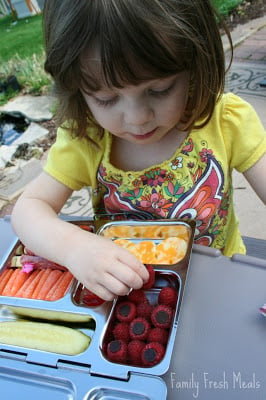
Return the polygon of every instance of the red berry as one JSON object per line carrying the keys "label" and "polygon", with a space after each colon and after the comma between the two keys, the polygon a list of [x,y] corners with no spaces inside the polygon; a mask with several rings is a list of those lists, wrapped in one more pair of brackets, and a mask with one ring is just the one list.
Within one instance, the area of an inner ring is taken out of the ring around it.
{"label": "red berry", "polygon": [[154,309],[151,316],[151,320],[154,326],[157,327],[166,329],[170,328],[172,320],[173,314],[172,308],[168,306],[161,304],[162,305],[157,305]]}
{"label": "red berry", "polygon": [[152,288],[155,282],[155,272],[153,266],[149,264],[147,264],[146,267],[149,273],[149,278],[147,282],[143,285],[142,289],[148,289]]}
{"label": "red berry", "polygon": [[127,344],[121,340],[114,340],[110,342],[109,341],[107,348],[107,355],[109,360],[112,361],[116,362],[125,363],[127,360]]}
{"label": "red berry", "polygon": [[128,347],[128,358],[130,363],[133,364],[139,365],[142,364],[142,356],[141,358],[142,351],[146,344],[142,341],[136,339],[129,342]]}
{"label": "red berry", "polygon": [[113,330],[113,335],[116,340],[121,340],[125,342],[127,342],[130,340],[129,331],[129,324],[125,322],[121,322],[117,324]]}
{"label": "red berry", "polygon": [[169,332],[165,329],[157,327],[156,327],[152,329],[151,330],[148,336],[148,342],[157,342],[163,344],[161,345],[166,345],[168,341]]}
{"label": "red berry", "polygon": [[158,304],[164,304],[174,308],[176,307],[177,300],[178,298],[178,294],[177,290],[171,287],[163,287],[160,291],[158,298]]}
{"label": "red berry", "polygon": [[143,348],[141,356],[142,356],[142,361],[145,366],[151,366],[155,365],[161,361],[164,355],[165,351],[165,349],[163,345],[157,342],[152,342],[150,343],[149,343]]}
{"label": "red berry", "polygon": [[150,320],[151,316],[151,315],[153,308],[150,303],[141,303],[137,305],[137,316],[140,317],[147,318],[145,319]]}
{"label": "red berry", "polygon": [[122,301],[124,302],[121,302],[116,305],[116,309],[115,314],[117,319],[122,322],[129,322],[133,320],[135,318],[136,314],[136,305],[132,302],[126,301]]}
{"label": "red berry", "polygon": [[129,334],[131,338],[132,339],[145,340],[148,336],[150,329],[150,325],[149,323],[146,319],[139,317],[137,318],[136,318],[130,323],[129,330]]}
{"label": "red berry", "polygon": [[137,289],[139,290],[132,290],[128,295],[128,300],[131,301],[136,304],[144,303],[148,303],[149,302],[147,297],[142,289]]}
{"label": "red berry", "polygon": [[105,302],[106,301],[102,299],[92,292],[86,288],[84,288],[82,293],[81,294],[81,299],[82,303],[88,306],[98,306]]}

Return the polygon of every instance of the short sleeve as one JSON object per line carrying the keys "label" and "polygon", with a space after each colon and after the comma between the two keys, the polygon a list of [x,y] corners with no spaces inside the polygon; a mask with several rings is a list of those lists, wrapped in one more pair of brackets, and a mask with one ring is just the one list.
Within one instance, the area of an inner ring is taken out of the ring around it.
{"label": "short sleeve", "polygon": [[266,151],[266,133],[260,120],[255,110],[249,103],[237,96],[231,93],[229,93],[224,96],[224,105],[222,115],[224,131],[223,133],[230,157],[230,166],[242,173],[254,165],[262,156]]}
{"label": "short sleeve", "polygon": [[52,146],[49,152],[46,164],[44,168],[45,172],[46,172],[57,180],[73,190],[79,190],[85,186],[94,186],[96,179],[96,173],[102,154],[101,149],[97,149],[87,138],[80,139],[80,138],[72,138],[70,132],[65,129],[58,128],[56,141]]}

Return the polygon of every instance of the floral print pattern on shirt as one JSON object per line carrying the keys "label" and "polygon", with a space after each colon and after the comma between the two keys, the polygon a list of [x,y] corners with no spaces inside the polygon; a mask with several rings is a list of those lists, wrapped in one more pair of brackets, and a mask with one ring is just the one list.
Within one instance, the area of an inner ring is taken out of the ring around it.
{"label": "floral print pattern on shirt", "polygon": [[169,160],[157,166],[151,167],[139,172],[135,171],[125,172],[108,166],[109,161],[104,159],[100,165],[98,172],[98,180],[100,184],[100,191],[103,191],[103,204],[99,204],[99,211],[104,209],[108,213],[130,212],[138,214],[140,218],[152,219],[157,218],[167,218],[190,219],[196,220],[196,227],[195,242],[203,245],[212,246],[223,248],[224,244],[223,227],[226,223],[231,199],[231,193],[224,191],[224,173],[212,149],[208,148],[208,142],[200,142],[195,146],[192,138],[188,138],[181,149],[177,150],[176,154]]}

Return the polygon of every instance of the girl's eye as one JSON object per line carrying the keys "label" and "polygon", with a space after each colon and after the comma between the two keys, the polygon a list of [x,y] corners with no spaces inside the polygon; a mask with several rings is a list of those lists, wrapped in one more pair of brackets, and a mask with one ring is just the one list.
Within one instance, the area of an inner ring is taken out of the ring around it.
{"label": "girl's eye", "polygon": [[117,97],[111,98],[112,99],[107,99],[105,100],[94,97],[93,98],[94,100],[97,104],[98,105],[102,107],[109,107],[115,104],[117,100]]}
{"label": "girl's eye", "polygon": [[161,90],[156,90],[150,89],[149,92],[150,95],[155,97],[159,97],[166,96],[170,93],[174,86],[174,84],[171,84],[168,88]]}

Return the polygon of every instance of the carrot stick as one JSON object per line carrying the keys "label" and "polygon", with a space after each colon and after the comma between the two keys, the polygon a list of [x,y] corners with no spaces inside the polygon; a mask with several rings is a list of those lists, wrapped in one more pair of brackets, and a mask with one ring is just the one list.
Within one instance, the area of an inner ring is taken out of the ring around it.
{"label": "carrot stick", "polygon": [[41,274],[39,276],[40,278],[38,283],[31,297],[33,299],[37,299],[37,297],[40,291],[45,284],[48,277],[51,272],[51,269],[47,268],[49,269],[40,270]]}
{"label": "carrot stick", "polygon": [[46,298],[47,294],[51,288],[59,279],[63,272],[59,270],[51,270],[49,275],[45,283],[42,287],[36,298],[36,299],[40,299],[43,300]]}
{"label": "carrot stick", "polygon": [[18,267],[18,272],[15,280],[14,283],[13,287],[12,287],[10,296],[15,296],[16,294],[24,283],[25,283],[29,276],[29,274],[26,274],[28,273],[23,271],[19,268]]}
{"label": "carrot stick", "polygon": [[39,270],[35,270],[28,274],[28,278],[19,290],[17,292],[15,297],[30,298],[31,294],[36,286],[38,282],[39,278],[38,279]]}
{"label": "carrot stick", "polygon": [[5,287],[2,292],[2,295],[5,296],[10,296],[11,294],[12,288],[14,284],[16,277],[19,271],[18,269],[14,269],[13,272],[5,286]]}
{"label": "carrot stick", "polygon": [[3,272],[0,277],[0,295],[2,295],[2,293],[7,283],[14,271],[14,270],[10,268],[6,268]]}
{"label": "carrot stick", "polygon": [[69,271],[65,271],[60,278],[56,283],[50,290],[45,298],[45,300],[50,300],[52,301],[57,300],[63,297],[65,294],[73,278],[73,276],[71,272]]}
{"label": "carrot stick", "polygon": [[25,283],[29,276],[30,275],[25,272],[21,271],[21,270],[22,269],[18,268],[13,272],[12,279],[13,277],[12,282],[10,282],[11,280],[10,278],[8,284],[3,292],[3,295],[5,291],[6,292],[5,296],[15,296],[18,291],[21,287]]}

